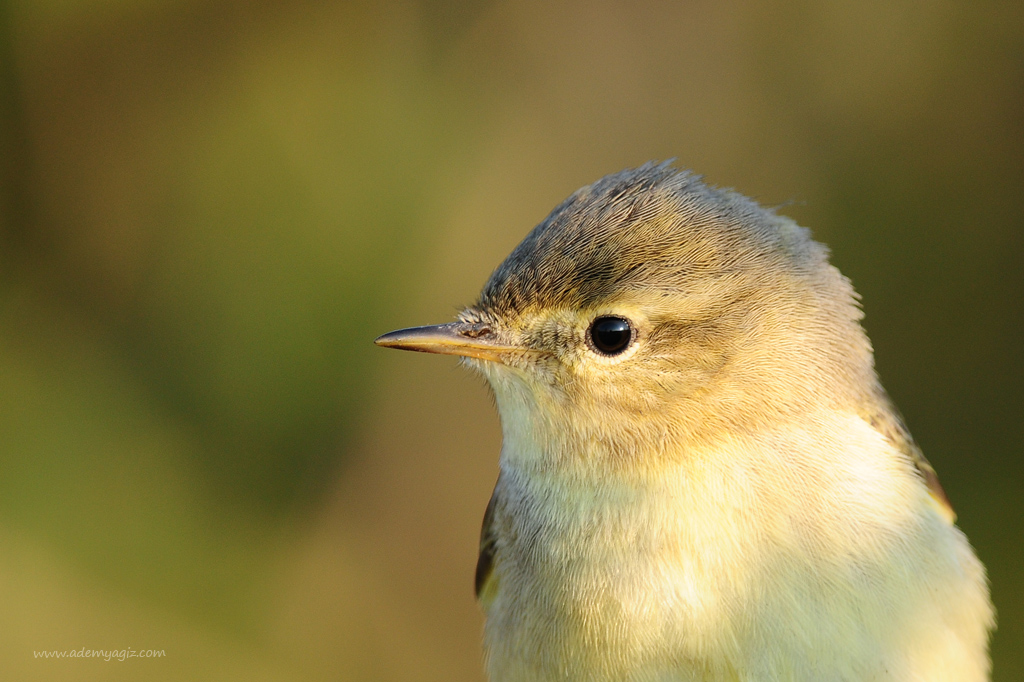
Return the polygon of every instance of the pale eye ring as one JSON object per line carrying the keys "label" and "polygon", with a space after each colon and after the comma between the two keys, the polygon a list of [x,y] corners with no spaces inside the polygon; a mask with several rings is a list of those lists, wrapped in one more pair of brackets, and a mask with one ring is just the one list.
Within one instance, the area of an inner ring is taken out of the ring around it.
{"label": "pale eye ring", "polygon": [[631,344],[635,336],[634,330],[629,320],[619,316],[608,315],[595,318],[591,324],[587,334],[588,345],[596,352],[605,356],[615,356],[625,351]]}

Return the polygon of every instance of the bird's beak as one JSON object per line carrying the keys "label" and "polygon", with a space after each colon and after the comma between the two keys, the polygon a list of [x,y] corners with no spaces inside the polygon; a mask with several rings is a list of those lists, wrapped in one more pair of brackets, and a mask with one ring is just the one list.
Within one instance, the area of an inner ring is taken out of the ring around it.
{"label": "bird's beak", "polygon": [[383,347],[431,353],[455,355],[500,362],[508,353],[522,353],[527,349],[500,343],[492,330],[488,325],[480,323],[453,322],[444,324],[403,329],[387,333],[377,338],[375,344]]}

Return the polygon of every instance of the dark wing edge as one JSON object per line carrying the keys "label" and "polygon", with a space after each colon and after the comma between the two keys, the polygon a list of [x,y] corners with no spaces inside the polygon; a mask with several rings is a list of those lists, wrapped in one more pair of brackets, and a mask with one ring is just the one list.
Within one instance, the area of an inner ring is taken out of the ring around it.
{"label": "dark wing edge", "polygon": [[497,486],[487,505],[482,524],[480,536],[478,560],[476,565],[474,589],[477,599],[483,602],[489,601],[489,596],[493,591],[492,580],[496,542],[496,535],[494,531],[494,511]]}
{"label": "dark wing edge", "polygon": [[888,396],[883,393],[879,398],[879,406],[863,416],[867,422],[882,435],[908,459],[924,483],[938,511],[951,525],[956,519],[956,513],[942,487],[935,470],[914,441],[901,415]]}

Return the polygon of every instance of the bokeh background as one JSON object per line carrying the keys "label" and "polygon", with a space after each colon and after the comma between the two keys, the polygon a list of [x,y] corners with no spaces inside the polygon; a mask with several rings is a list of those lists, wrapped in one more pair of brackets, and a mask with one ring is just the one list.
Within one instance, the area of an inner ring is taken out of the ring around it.
{"label": "bokeh background", "polygon": [[[609,172],[666,157],[782,210],[813,229],[863,296],[880,373],[942,481],[989,572],[1001,623],[993,645],[996,681],[1024,680],[1024,465],[1021,457],[1024,360],[1024,2],[887,0],[654,2],[207,0],[1,0],[0,22],[0,669],[5,680],[481,680],[480,620],[471,591],[478,525],[496,473],[499,428],[484,387],[448,359],[376,350],[371,339],[391,328],[450,320],[509,250],[567,194]],[[33,650],[165,649],[162,660],[34,660]]]}

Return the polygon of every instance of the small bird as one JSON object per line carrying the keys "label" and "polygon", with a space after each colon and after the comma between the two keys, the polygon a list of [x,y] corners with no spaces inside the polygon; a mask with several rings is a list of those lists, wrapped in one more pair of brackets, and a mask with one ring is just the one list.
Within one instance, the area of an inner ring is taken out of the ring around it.
{"label": "small bird", "polygon": [[490,277],[477,301],[451,323],[394,331],[375,340],[384,347],[456,355],[488,380],[500,415],[503,440],[498,480],[484,518],[476,576],[476,592],[486,616],[484,635],[486,666],[491,682],[737,682],[979,682],[990,678],[988,639],[995,622],[985,571],[960,529],[936,476],[878,381],[857,294],[804,227],[732,191],[714,188],[666,164],[649,164],[605,177],[571,195],[524,239]]}

